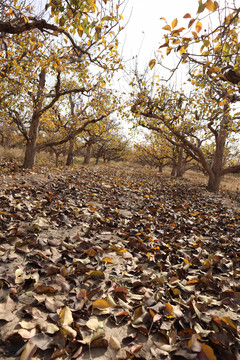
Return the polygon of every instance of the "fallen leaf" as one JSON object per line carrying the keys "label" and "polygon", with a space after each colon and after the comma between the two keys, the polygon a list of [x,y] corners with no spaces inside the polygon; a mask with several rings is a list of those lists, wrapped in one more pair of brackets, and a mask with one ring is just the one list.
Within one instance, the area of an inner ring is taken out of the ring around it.
{"label": "fallen leaf", "polygon": [[117,350],[119,350],[121,347],[120,343],[114,336],[110,336],[109,343],[112,349]]}
{"label": "fallen leaf", "polygon": [[72,312],[71,311],[69,307],[67,306],[66,306],[60,311],[59,318],[59,324],[63,326],[66,325],[67,325],[67,326],[72,324],[73,320]]}
{"label": "fallen leaf", "polygon": [[110,305],[109,304],[106,300],[102,299],[97,299],[99,300],[95,300],[92,304],[93,308],[98,308],[96,309],[102,310],[108,308],[109,308]]}

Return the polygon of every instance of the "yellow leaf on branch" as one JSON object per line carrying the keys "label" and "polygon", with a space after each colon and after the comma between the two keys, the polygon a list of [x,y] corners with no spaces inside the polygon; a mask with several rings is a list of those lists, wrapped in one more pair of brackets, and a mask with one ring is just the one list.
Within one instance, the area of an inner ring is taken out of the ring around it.
{"label": "yellow leaf on branch", "polygon": [[198,34],[202,29],[202,23],[201,22],[197,22],[195,26],[195,28]]}
{"label": "yellow leaf on branch", "polygon": [[218,2],[216,1],[211,0],[207,0],[206,4],[205,5],[208,10],[213,12],[218,9]]}
{"label": "yellow leaf on branch", "polygon": [[214,11],[214,2],[211,0],[207,0],[206,4],[206,8],[210,11]]}
{"label": "yellow leaf on branch", "polygon": [[186,53],[187,49],[183,46],[182,45],[179,51],[180,55],[184,55],[182,54]]}
{"label": "yellow leaf on branch", "polygon": [[169,55],[172,49],[172,47],[168,47],[166,51],[166,54]]}
{"label": "yellow leaf on branch", "polygon": [[162,28],[162,29],[171,31],[171,29],[170,25],[167,25]]}
{"label": "yellow leaf on branch", "polygon": [[172,21],[171,25],[172,29],[176,27],[178,23],[178,19],[176,18]]}
{"label": "yellow leaf on branch", "polygon": [[149,68],[152,70],[156,63],[156,59],[151,59],[153,60],[150,60],[149,64]]}

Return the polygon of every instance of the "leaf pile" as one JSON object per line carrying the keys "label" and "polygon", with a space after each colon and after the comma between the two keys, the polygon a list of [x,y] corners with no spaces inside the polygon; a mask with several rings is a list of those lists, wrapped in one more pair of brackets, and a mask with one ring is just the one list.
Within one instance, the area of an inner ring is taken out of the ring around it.
{"label": "leaf pile", "polygon": [[30,173],[23,175],[3,176],[1,180],[0,237],[0,289],[0,358],[41,359],[118,359],[197,359],[202,360],[227,359],[232,360],[239,359],[240,289],[240,216],[227,206],[221,196],[211,195],[183,180],[174,180],[140,168],[129,168],[99,167],[75,169],[47,175]]}

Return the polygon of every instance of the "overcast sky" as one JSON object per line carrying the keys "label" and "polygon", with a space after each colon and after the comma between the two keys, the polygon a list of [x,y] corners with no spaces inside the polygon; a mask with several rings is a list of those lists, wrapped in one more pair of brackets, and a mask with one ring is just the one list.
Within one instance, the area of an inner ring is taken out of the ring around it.
{"label": "overcast sky", "polygon": [[163,38],[164,30],[161,29],[165,24],[165,22],[159,18],[164,17],[171,24],[173,19],[178,18],[180,24],[182,19],[182,24],[186,25],[187,23],[183,17],[187,12],[194,16],[198,7],[198,0],[129,0],[123,15],[126,22],[129,17],[129,22],[120,37],[123,48],[123,54],[125,59],[138,55],[139,59],[142,63],[148,63],[158,46],[164,42]]}
{"label": "overcast sky", "polygon": [[[176,18],[178,18],[178,26],[187,26],[187,20],[182,18],[186,13],[190,13],[193,17],[195,15],[198,7],[198,0],[126,0],[127,4],[123,13],[124,21],[127,25],[120,34],[119,39],[120,43],[119,50],[124,59],[124,63],[127,69],[134,69],[137,56],[138,71],[143,71],[147,67],[150,60],[154,57],[154,53],[164,41],[163,35],[167,32],[161,29],[166,25],[165,21],[161,20],[163,16],[169,24]],[[119,76],[118,73],[114,79],[114,85],[121,91],[128,91],[128,84],[131,77],[126,76],[122,73],[120,76],[120,80],[116,84],[115,81]],[[175,53],[174,54],[165,58],[164,63],[172,69],[179,61]],[[165,71],[161,67],[161,77],[168,78],[171,74]],[[182,82],[182,74],[175,75],[174,82]],[[163,54],[165,55],[167,49],[163,48]]]}

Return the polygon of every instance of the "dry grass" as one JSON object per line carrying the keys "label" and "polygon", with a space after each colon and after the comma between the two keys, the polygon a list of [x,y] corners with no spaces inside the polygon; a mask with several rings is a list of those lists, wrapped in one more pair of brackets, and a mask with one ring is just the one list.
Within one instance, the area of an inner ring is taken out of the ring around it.
{"label": "dry grass", "polygon": [[[221,182],[220,188],[220,192],[232,194],[234,193],[236,195],[233,197],[239,197],[240,193],[240,174],[230,174],[224,176]],[[192,184],[203,186],[207,186],[208,178],[209,177],[205,175],[201,172],[199,171],[187,170],[183,176],[184,179],[190,180]],[[170,176],[171,172],[171,168],[164,168],[164,173]]]}
{"label": "dry grass", "polygon": [[24,153],[22,149],[14,148],[16,149],[6,149],[0,146],[0,161],[5,160],[5,161],[9,161],[14,160],[18,162],[19,161],[23,161],[24,155]]}
{"label": "dry grass", "polygon": [[[240,176],[235,174],[231,174],[233,175],[225,175],[222,180],[221,182],[220,189],[222,191],[239,191],[240,189]],[[203,173],[195,171],[189,170],[184,174],[184,178],[191,180],[191,182],[198,184],[207,185],[208,177],[203,174]]]}

